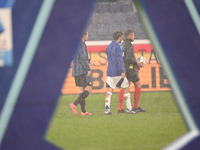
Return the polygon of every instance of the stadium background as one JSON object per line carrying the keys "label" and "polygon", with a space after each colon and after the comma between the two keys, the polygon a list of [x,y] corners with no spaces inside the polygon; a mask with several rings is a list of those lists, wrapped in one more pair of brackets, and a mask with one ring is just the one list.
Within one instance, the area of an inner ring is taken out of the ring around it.
{"label": "stadium background", "polygon": [[[17,102],[5,134],[1,149],[26,149],[56,149],[46,143],[43,137],[57,102],[55,99],[59,96],[60,87],[66,74],[63,70],[68,67],[68,60],[70,59],[79,36],[73,33],[84,31],[83,30],[82,26],[85,25],[85,19],[91,7],[92,1],[68,1],[56,1],[41,41],[38,45],[37,52],[29,69],[29,73],[24,82],[23,87],[20,92]],[[153,31],[157,33],[161,45],[163,45],[164,51],[168,57],[170,63],[173,70],[182,89],[187,101],[191,108],[197,123],[199,123],[199,94],[198,90],[199,80],[199,71],[194,64],[198,65],[199,55],[199,35],[192,21],[183,1],[157,1],[159,0],[145,1],[141,2],[146,5],[147,11],[151,19],[151,23],[155,26]],[[1,108],[10,87],[28,39],[36,18],[37,18],[37,13],[41,5],[42,0],[27,1],[23,0],[17,0],[13,11],[14,44],[14,56],[15,64],[9,68],[5,68],[1,69],[1,92]],[[187,145],[187,149],[198,149],[200,143],[198,139]],[[52,37],[52,33],[56,33],[57,29],[54,25],[59,25],[59,31],[68,28],[67,33],[60,32]],[[154,107],[149,107],[159,113],[154,113],[161,119],[163,118],[158,110],[159,104]],[[170,110],[165,112],[170,119],[172,116],[168,114],[173,113],[172,108],[168,105],[164,105]],[[66,39],[68,40],[57,40],[56,45],[52,39]],[[188,55],[188,50],[186,47],[190,48],[193,52]],[[73,21],[76,16],[80,22]],[[155,119],[155,125],[159,122],[157,117]],[[55,53],[55,47],[59,50],[59,53]],[[190,73],[192,68],[196,73]],[[164,93],[162,92],[152,92],[149,94],[156,93]],[[68,142],[63,137],[64,143]],[[73,4],[74,7],[68,7]],[[166,110],[160,109],[161,112]],[[178,118],[174,118],[176,123],[177,119]],[[77,2],[81,5],[77,6]],[[65,57],[66,61],[62,61]],[[64,124],[65,128],[68,124]],[[169,122],[167,118],[165,121]],[[71,34],[70,38],[67,37]],[[167,17],[173,15],[173,17]],[[188,59],[188,57],[193,59]],[[185,65],[190,67],[185,67]],[[148,115],[148,120],[150,120]],[[148,122],[148,127],[150,127]]]}
{"label": "stadium background", "polygon": [[[125,0],[127,1],[119,0],[110,0],[112,1],[104,0],[100,0],[96,5],[93,13],[90,18],[87,28],[89,35],[88,41],[86,43],[88,50],[89,54],[89,58],[95,60],[97,66],[91,66],[92,72],[92,81],[93,93],[102,93],[106,92],[105,83],[106,79],[107,59],[105,51],[108,44],[111,42],[113,33],[116,31],[122,31],[123,33],[127,30],[130,29],[134,31],[136,36],[135,40],[133,43],[136,57],[143,55],[147,60],[147,65],[140,70],[140,76],[142,84],[142,91],[168,91],[170,90],[168,82],[165,74],[158,60],[156,60],[156,56],[150,41],[145,33],[144,29],[139,19],[136,7],[134,5],[131,0]],[[74,79],[72,76],[72,63],[64,83],[62,90],[62,94],[78,94],[79,90],[74,83]],[[134,86],[132,83],[130,89],[133,90]],[[119,92],[119,89],[116,89],[115,92]]]}

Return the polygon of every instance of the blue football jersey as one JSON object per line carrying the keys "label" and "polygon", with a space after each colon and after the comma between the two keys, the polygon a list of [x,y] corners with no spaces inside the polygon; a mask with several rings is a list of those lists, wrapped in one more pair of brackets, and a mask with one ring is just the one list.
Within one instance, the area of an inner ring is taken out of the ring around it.
{"label": "blue football jersey", "polygon": [[115,42],[117,41],[112,41],[108,46],[106,50],[107,57],[108,61],[107,76],[121,76],[122,73],[125,73],[125,71],[123,63],[123,49],[120,44],[121,43]]}

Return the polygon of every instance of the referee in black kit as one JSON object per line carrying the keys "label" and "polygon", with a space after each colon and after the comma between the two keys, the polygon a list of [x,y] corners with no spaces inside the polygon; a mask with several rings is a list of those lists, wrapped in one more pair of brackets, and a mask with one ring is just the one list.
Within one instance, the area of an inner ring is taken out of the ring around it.
{"label": "referee in black kit", "polygon": [[[92,91],[90,78],[91,72],[90,65],[89,67],[90,59],[89,60],[88,57],[87,47],[85,43],[86,40],[87,42],[88,36],[88,32],[86,31],[84,31],[79,47],[75,53],[73,59],[73,70],[72,75],[75,79],[75,84],[80,88],[80,92],[79,96],[75,101],[75,102],[70,104],[70,106],[75,114],[78,115],[77,108],[77,106],[80,102],[81,110],[81,115],[92,115],[92,113],[88,113],[85,108],[85,100],[91,92]],[[90,63],[94,65],[94,62],[90,61],[92,62]]]}

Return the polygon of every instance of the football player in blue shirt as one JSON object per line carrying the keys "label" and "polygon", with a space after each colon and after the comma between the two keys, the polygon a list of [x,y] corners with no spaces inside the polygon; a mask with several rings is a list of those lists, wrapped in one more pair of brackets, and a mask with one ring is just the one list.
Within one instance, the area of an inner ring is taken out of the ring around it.
{"label": "football player in blue shirt", "polygon": [[[75,84],[80,88],[80,92],[79,97],[73,102],[75,103],[71,103],[70,106],[75,114],[78,115],[77,109],[77,105],[80,104],[82,113],[80,114],[83,115],[92,115],[92,113],[88,113],[85,108],[85,102],[86,96],[87,98],[90,92],[91,94],[91,83],[90,78],[91,70],[89,65],[90,61],[88,58],[88,54],[87,49],[85,42],[88,38],[88,32],[86,31],[84,31],[84,33],[80,43],[79,47],[76,52],[73,58],[73,70],[72,75],[75,79]],[[94,65],[94,62],[93,63]]]}
{"label": "football player in blue shirt", "polygon": [[131,104],[131,102],[129,90],[129,83],[126,77],[125,76],[125,71],[123,63],[123,49],[120,44],[123,38],[123,33],[119,31],[118,31],[113,34],[113,39],[114,39],[108,46],[106,50],[106,51],[108,62],[107,74],[106,85],[107,90],[105,98],[105,109],[106,109],[104,114],[106,115],[110,115],[112,114],[110,110],[110,105],[112,93],[113,93],[116,86],[122,88],[124,92],[124,99],[126,103],[127,109],[128,110],[127,113],[132,114],[133,114],[137,112],[132,111]]}

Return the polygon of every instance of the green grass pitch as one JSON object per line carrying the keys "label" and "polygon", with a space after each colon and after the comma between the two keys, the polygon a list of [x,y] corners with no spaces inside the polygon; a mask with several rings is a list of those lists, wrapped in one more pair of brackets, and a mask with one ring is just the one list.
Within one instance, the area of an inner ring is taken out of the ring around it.
{"label": "green grass pitch", "polygon": [[[94,114],[91,116],[81,116],[80,106],[77,107],[79,115],[76,116],[72,111],[69,105],[72,102],[76,99],[78,95],[69,95],[61,96],[58,102],[58,104],[46,134],[46,140],[63,149],[70,150],[131,150],[135,149],[140,150],[158,150],[163,148],[182,135],[187,132],[187,128],[174,102],[174,99],[171,92],[142,92],[140,99],[140,106],[148,111],[146,112],[135,114],[117,114],[118,106],[118,93],[113,94],[111,102],[111,112],[114,114],[109,116],[104,115],[104,102],[105,94],[91,94],[86,100],[86,110]],[[132,92],[131,97],[133,106],[133,94]]]}

